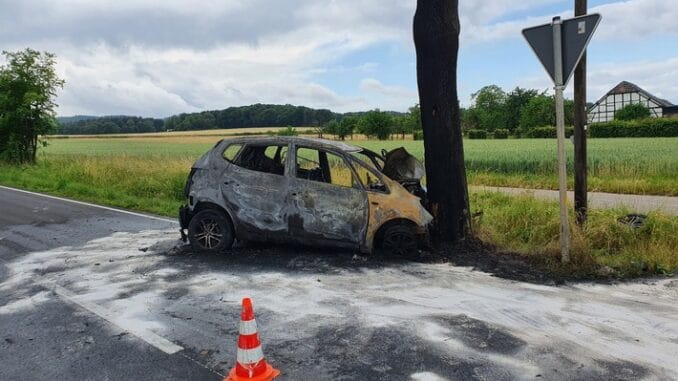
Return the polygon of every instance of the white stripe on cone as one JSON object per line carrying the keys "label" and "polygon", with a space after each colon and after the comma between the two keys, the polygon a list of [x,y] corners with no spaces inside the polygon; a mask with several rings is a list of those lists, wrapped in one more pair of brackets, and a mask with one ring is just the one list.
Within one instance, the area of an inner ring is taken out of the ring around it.
{"label": "white stripe on cone", "polygon": [[250,335],[258,333],[257,328],[256,320],[252,319],[253,320],[245,321],[240,320],[239,331],[240,335]]}
{"label": "white stripe on cone", "polygon": [[263,351],[262,351],[261,345],[257,347],[252,349],[242,349],[238,348],[237,355],[237,359],[238,363],[239,363],[245,367],[249,364],[255,364],[264,359]]}

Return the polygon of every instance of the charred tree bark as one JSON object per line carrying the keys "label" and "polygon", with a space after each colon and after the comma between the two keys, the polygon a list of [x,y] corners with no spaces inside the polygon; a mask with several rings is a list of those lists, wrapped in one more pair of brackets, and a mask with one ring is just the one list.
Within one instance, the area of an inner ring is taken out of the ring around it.
{"label": "charred tree bark", "polygon": [[468,193],[465,170],[456,76],[460,26],[458,14],[458,0],[418,0],[413,29],[417,58],[417,72],[421,114],[423,128],[429,209],[435,218],[432,234],[435,241],[454,241],[464,238],[469,229]]}

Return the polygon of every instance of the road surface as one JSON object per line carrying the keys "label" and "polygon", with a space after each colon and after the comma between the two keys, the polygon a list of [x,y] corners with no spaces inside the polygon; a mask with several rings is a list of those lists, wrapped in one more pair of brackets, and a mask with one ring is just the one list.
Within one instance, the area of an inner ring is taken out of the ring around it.
{"label": "road surface", "polygon": [[220,380],[234,363],[241,297],[252,296],[266,358],[283,372],[279,380],[461,380],[473,379],[624,380],[646,379],[663,380],[678,379],[678,278],[601,285],[588,283],[554,286],[511,281],[450,264],[377,261],[348,253],[309,249],[258,247],[237,249],[228,255],[211,257],[193,254],[178,242],[175,222],[131,214],[0,188],[0,364],[0,379],[163,379]]}

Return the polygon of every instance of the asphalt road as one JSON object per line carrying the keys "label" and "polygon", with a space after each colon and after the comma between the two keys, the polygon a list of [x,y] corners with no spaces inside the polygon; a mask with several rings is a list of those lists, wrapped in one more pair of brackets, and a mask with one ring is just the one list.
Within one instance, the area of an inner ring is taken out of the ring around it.
{"label": "asphalt road", "polygon": [[178,242],[175,222],[125,213],[0,188],[0,379],[179,379],[206,380],[223,378],[235,360],[240,298],[253,297],[265,355],[282,373],[280,380],[457,380],[475,379],[622,380],[678,378],[678,278],[601,285],[586,283],[557,286],[511,281],[448,263],[422,263],[361,257],[349,252],[265,246],[239,248],[226,255],[214,257],[193,254]]}
{"label": "asphalt road", "polygon": [[19,284],[7,283],[12,272],[9,264],[33,253],[59,248],[81,247],[89,242],[121,232],[134,233],[150,229],[165,229],[175,226],[172,222],[142,217],[15,191],[0,187],[0,365],[0,380],[123,380],[140,379],[149,380],[190,379],[221,380],[222,376],[180,353],[168,354],[65,297],[54,292],[52,284],[41,278],[40,272],[33,274],[29,282]]}

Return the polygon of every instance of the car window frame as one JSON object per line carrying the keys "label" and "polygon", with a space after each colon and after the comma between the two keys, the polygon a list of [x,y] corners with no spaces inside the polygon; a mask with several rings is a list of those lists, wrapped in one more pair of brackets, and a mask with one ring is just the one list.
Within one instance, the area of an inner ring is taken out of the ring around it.
{"label": "car window frame", "polygon": [[[352,155],[347,155],[350,161],[352,161],[351,166],[357,179],[360,186],[363,190],[367,192],[371,192],[383,194],[390,194],[391,192],[390,188],[386,181],[384,181],[385,175],[376,171],[372,166],[366,163],[362,160]],[[361,165],[375,176],[384,186],[385,190],[377,190],[368,188],[362,183],[362,179],[358,176],[357,171],[354,167],[356,165]]]}
{"label": "car window frame", "polygon": [[[220,156],[225,162],[229,164],[233,164],[241,168],[243,168],[242,167],[235,164],[235,162],[239,157],[247,143],[243,142],[235,141],[231,141],[226,144],[221,152]],[[227,159],[224,155],[227,150],[232,146],[237,146],[235,145],[240,145],[240,148],[234,157],[232,161]]]}
{"label": "car window frame", "polygon": [[[337,187],[345,189],[365,190],[351,162],[350,163],[351,158],[344,151],[323,147],[314,146],[309,144],[296,144],[296,143],[292,145],[294,155],[288,155],[292,167],[290,169],[290,177],[295,179],[317,184],[323,184]],[[357,186],[346,187],[346,186],[323,182],[301,178],[297,177],[297,151],[304,148],[319,151],[324,151],[327,153],[335,155],[344,160],[344,162],[352,174],[352,183],[356,183]]]}
{"label": "car window frame", "polygon": [[[290,157],[289,153],[292,148],[292,143],[259,142],[234,142],[231,144],[242,144],[242,148],[234,158],[233,162],[230,162],[224,158],[226,162],[233,165],[239,169],[263,175],[271,175],[276,176],[289,177],[290,167]],[[282,163],[284,166],[284,170],[282,175],[276,173],[260,171],[247,168],[237,163],[237,162],[241,155],[244,150],[249,147],[272,147],[270,146],[287,147],[288,151],[284,161]],[[223,153],[228,146],[227,146],[222,153],[223,158]]]}

